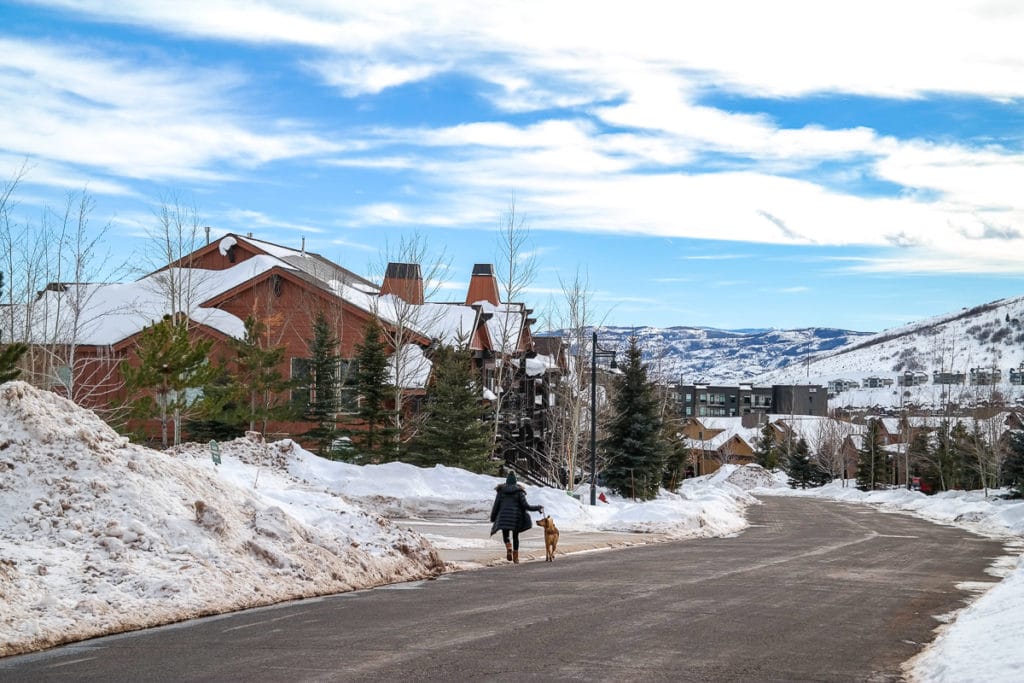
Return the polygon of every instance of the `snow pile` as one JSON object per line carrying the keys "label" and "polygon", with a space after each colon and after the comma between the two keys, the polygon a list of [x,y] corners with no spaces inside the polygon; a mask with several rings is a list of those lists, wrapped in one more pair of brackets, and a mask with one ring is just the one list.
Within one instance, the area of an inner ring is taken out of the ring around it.
{"label": "snow pile", "polygon": [[957,613],[954,622],[940,628],[938,638],[905,666],[911,680],[933,682],[946,681],[959,683],[1020,680],[1024,665],[1024,596],[1024,539],[1024,501],[1000,498],[1005,491],[980,492],[949,491],[930,496],[918,492],[899,489],[865,492],[856,489],[851,481],[846,487],[837,481],[823,487],[803,490],[768,488],[756,490],[758,494],[786,495],[824,498],[841,501],[872,504],[886,510],[911,513],[932,521],[962,527],[983,535],[1006,539],[1010,557],[997,562],[989,572],[1003,579],[967,608]]}
{"label": "snow pile", "polygon": [[710,476],[712,482],[726,482],[746,491],[762,488],[770,488],[778,485],[773,474],[759,465],[751,464],[743,466],[725,465]]}
{"label": "snow pile", "polygon": [[[424,538],[367,513],[326,490],[309,491],[299,481],[277,469],[239,462],[218,469],[208,457],[173,456],[130,444],[91,413],[62,398],[18,381],[0,385],[0,605],[0,656],[42,648],[64,642],[292,599],[435,575],[444,566]],[[285,458],[290,441],[264,450],[272,457]]]}

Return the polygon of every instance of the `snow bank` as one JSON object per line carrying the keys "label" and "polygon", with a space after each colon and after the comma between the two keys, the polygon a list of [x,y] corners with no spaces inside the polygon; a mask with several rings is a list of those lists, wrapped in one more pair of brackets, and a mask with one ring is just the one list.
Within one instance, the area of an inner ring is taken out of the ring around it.
{"label": "snow bank", "polygon": [[[362,588],[437,574],[444,566],[425,538],[366,512],[326,490],[311,491],[295,478],[271,467],[234,458],[220,468],[195,452],[166,454],[130,444],[91,413],[62,398],[18,381],[0,385],[0,626],[0,656],[39,649],[64,642],[303,597]],[[269,447],[262,443],[258,450],[268,458],[285,458],[291,442]],[[225,443],[225,455],[236,449]]]}

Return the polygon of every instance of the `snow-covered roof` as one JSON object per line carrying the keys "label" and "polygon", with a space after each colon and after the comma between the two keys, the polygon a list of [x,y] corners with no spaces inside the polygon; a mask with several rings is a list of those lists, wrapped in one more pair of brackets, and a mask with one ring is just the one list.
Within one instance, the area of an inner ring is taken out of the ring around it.
{"label": "snow-covered roof", "polygon": [[[30,343],[75,342],[82,345],[113,345],[129,337],[166,315],[178,312],[184,313],[192,320],[233,337],[243,337],[245,324],[236,316],[220,309],[203,307],[203,303],[275,267],[292,268],[275,257],[260,255],[223,270],[171,268],[156,272],[134,282],[103,284],[70,284],[46,290],[31,306],[31,313],[37,322],[32,326],[35,336]],[[169,295],[172,281],[181,294],[177,297],[187,310],[173,311]]]}
{"label": "snow-covered roof", "polygon": [[523,305],[514,303],[495,305],[485,301],[479,303],[483,312],[491,315],[486,324],[494,349],[500,353],[515,353],[519,348],[525,320],[525,309]]}

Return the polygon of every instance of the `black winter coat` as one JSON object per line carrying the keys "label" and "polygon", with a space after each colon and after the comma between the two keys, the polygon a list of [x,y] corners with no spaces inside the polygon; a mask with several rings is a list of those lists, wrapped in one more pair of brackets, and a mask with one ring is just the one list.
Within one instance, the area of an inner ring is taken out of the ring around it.
{"label": "black winter coat", "polygon": [[495,488],[497,492],[492,508],[490,519],[492,523],[491,535],[499,530],[524,531],[532,527],[533,523],[527,511],[542,511],[541,505],[532,506],[528,504],[525,491],[520,485],[510,485],[502,483]]}

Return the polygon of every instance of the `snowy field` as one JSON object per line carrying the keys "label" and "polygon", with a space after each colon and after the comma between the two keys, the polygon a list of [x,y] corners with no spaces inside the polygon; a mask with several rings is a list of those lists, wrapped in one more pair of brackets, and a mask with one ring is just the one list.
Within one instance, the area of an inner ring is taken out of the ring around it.
{"label": "snowy field", "polygon": [[[406,520],[486,520],[499,479],[444,467],[425,469],[397,463],[363,467],[323,460],[287,440],[264,444],[257,436],[220,444],[221,465],[214,464],[207,445],[191,444],[163,453],[128,443],[94,415],[55,395],[14,381],[0,387],[0,657],[82,639],[289,600],[423,578],[448,570],[436,550],[496,544],[492,537],[423,536],[402,526]],[[975,493],[924,495],[903,490],[865,494],[836,484],[815,490],[791,491],[760,468],[729,466],[712,475],[687,481],[677,494],[667,493],[643,504],[609,496],[609,503],[591,507],[560,490],[527,486],[529,499],[557,519],[562,531],[623,531],[682,538],[731,535],[747,527],[743,511],[761,495],[805,495],[869,504],[1007,539],[1016,559],[1024,529],[1024,504]],[[1002,580],[944,627],[937,641],[908,665],[911,678],[921,681],[1018,681],[1024,666],[1024,569],[1015,562],[992,569]]]}

